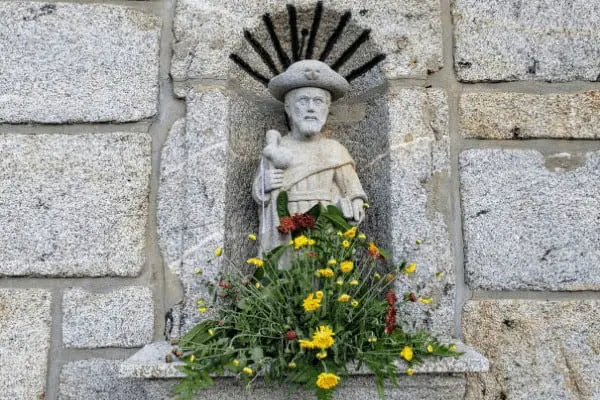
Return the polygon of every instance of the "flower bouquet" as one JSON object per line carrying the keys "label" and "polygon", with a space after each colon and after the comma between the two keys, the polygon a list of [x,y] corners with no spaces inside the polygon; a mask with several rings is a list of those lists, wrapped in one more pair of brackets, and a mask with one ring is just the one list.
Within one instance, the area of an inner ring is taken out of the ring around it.
{"label": "flower bouquet", "polygon": [[[212,289],[216,302],[216,317],[202,321],[182,338],[179,345],[181,358],[186,364],[180,368],[186,375],[175,388],[180,399],[190,399],[200,390],[213,384],[213,376],[227,373],[239,376],[248,387],[260,375],[267,383],[274,382],[300,385],[314,392],[318,400],[332,399],[335,388],[348,376],[350,369],[368,368],[374,375],[379,397],[384,398],[383,385],[386,378],[396,385],[397,373],[413,374],[413,366],[429,356],[454,356],[459,354],[453,345],[442,344],[427,332],[405,333],[397,325],[397,297],[393,289],[398,275],[414,273],[415,264],[393,265],[387,252],[379,248],[354,226],[349,225],[336,207],[317,205],[305,214],[288,215],[286,194],[282,192],[278,198],[279,230],[291,236],[289,242],[260,257],[247,260],[250,273],[232,265]],[[199,299],[199,312],[207,312],[206,299]],[[407,301],[415,300],[412,293],[403,297]],[[400,371],[398,365],[408,365]]]}

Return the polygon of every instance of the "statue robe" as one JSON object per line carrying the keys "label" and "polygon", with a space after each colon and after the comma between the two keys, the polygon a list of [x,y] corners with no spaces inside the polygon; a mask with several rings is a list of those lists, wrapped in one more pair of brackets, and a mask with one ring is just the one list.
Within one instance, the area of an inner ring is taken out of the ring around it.
{"label": "statue robe", "polygon": [[[315,205],[319,203],[326,205],[333,204],[342,208],[347,219],[352,219],[351,201],[360,197],[365,202],[367,198],[355,171],[355,163],[344,146],[332,139],[323,139],[312,141],[299,141],[292,138],[288,135],[282,138],[279,146],[290,152],[293,156],[290,164],[283,174],[283,187],[268,193],[263,193],[261,172],[258,172],[253,184],[253,196],[259,205],[260,227],[259,233],[261,249],[266,252],[290,240],[289,235],[281,234],[277,229],[279,222],[276,207],[276,198],[281,190],[288,192],[288,209],[291,214],[306,212]],[[262,162],[265,169],[271,168],[269,160],[264,157]]]}

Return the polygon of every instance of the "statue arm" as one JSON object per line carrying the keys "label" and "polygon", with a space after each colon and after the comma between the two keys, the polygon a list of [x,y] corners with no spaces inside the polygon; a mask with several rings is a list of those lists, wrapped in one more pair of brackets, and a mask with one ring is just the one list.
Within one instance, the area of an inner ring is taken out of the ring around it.
{"label": "statue arm", "polygon": [[264,202],[268,204],[270,201],[270,193],[265,190],[263,195],[263,185],[260,167],[256,172],[252,187],[252,196],[256,203],[260,204]]}
{"label": "statue arm", "polygon": [[335,169],[335,181],[344,197],[351,201],[358,199],[362,199],[365,203],[367,200],[367,196],[363,189],[359,179],[352,164],[347,164]]}

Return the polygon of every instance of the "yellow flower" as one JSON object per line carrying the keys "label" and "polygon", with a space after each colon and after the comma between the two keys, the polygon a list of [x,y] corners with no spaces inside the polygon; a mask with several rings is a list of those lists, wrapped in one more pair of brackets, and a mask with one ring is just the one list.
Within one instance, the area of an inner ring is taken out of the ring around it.
{"label": "yellow flower", "polygon": [[308,245],[309,244],[309,240],[305,235],[301,235],[293,239],[294,250],[298,250]]}
{"label": "yellow flower", "polygon": [[319,388],[327,390],[332,388],[336,386],[339,382],[340,378],[336,375],[332,373],[328,373],[324,372],[318,376],[317,381],[316,383]]}
{"label": "yellow flower", "polygon": [[311,246],[315,244],[317,242],[313,239],[309,239],[308,241],[308,245]]}
{"label": "yellow flower", "polygon": [[356,308],[357,307],[359,306],[359,301],[355,300],[352,300],[351,303],[352,307]]}
{"label": "yellow flower", "polygon": [[404,358],[405,360],[410,361],[413,359],[413,351],[411,347],[409,346],[405,346],[402,351],[401,350],[400,356]]}
{"label": "yellow flower", "polygon": [[209,329],[208,332],[211,336],[214,336],[215,332],[213,329]]}
{"label": "yellow flower", "polygon": [[313,339],[312,341],[316,347],[322,350],[326,349],[332,346],[335,342],[333,338],[335,334],[329,326],[321,325],[313,334]]}
{"label": "yellow flower", "polygon": [[406,371],[406,373],[408,376],[412,376],[414,374],[414,370],[412,368],[408,368]]}
{"label": "yellow flower", "polygon": [[329,278],[334,276],[335,275],[334,271],[330,268],[326,268],[324,269],[320,269],[318,270],[320,277],[322,277]]}
{"label": "yellow flower", "polygon": [[253,374],[253,370],[251,368],[247,367],[246,367],[244,369],[243,367],[243,372],[246,374],[250,376]]}
{"label": "yellow flower", "polygon": [[315,294],[316,298],[319,300],[321,300],[323,298],[324,294],[322,291],[317,291]]}
{"label": "yellow flower", "polygon": [[366,236],[364,233],[360,233],[358,236],[358,238],[362,240],[366,240],[367,237]]}
{"label": "yellow flower", "polygon": [[256,289],[262,288],[261,287],[261,285],[258,281],[255,285]]}
{"label": "yellow flower", "polygon": [[249,240],[255,241],[257,240],[257,236],[254,234],[249,234],[248,237]]}
{"label": "yellow flower", "polygon": [[340,264],[340,270],[344,273],[349,273],[353,271],[354,266],[352,261],[342,261]]}
{"label": "yellow flower", "polygon": [[338,279],[336,282],[336,284],[340,286],[344,285],[344,280],[342,279]]}
{"label": "yellow flower", "polygon": [[346,238],[354,238],[356,235],[357,231],[357,227],[353,227],[344,232],[343,236]]}
{"label": "yellow flower", "polygon": [[351,298],[352,297],[347,294],[342,294],[342,295],[338,297],[338,302],[343,302],[345,303],[350,301]]}
{"label": "yellow flower", "polygon": [[340,231],[338,231],[337,234],[338,237],[343,237],[343,233]]}
{"label": "yellow flower", "polygon": [[311,350],[315,348],[315,345],[313,341],[305,340],[306,339],[301,339],[300,341],[299,339],[299,344],[302,349],[311,349]]}
{"label": "yellow flower", "polygon": [[223,251],[222,247],[218,247],[217,249],[216,247],[214,254],[216,257],[220,257],[222,255],[222,251]]}
{"label": "yellow flower", "polygon": [[197,302],[198,305],[203,305],[205,303],[204,299],[198,299]]}
{"label": "yellow flower", "polygon": [[289,363],[288,364],[288,368],[293,369],[297,367],[296,363],[295,362],[291,362]]}
{"label": "yellow flower", "polygon": [[411,263],[405,268],[404,272],[408,274],[414,273],[416,269],[416,263]]}
{"label": "yellow flower", "polygon": [[359,283],[359,281],[355,279],[354,279],[350,281],[349,284],[351,286],[357,286]]}
{"label": "yellow flower", "polygon": [[234,359],[232,363],[234,365],[232,366],[238,367],[240,364],[239,360],[235,359]]}
{"label": "yellow flower", "polygon": [[200,307],[196,310],[200,313],[205,313],[209,310],[205,307]]}
{"label": "yellow flower", "polygon": [[455,346],[454,344],[450,346],[449,349],[451,351],[455,352],[457,349],[456,344]]}
{"label": "yellow flower", "polygon": [[371,337],[369,337],[368,340],[369,343],[375,343],[377,342],[377,338],[373,336]]}
{"label": "yellow flower", "polygon": [[191,354],[189,358],[190,363],[191,362],[194,362],[195,358],[195,355],[193,354]]}
{"label": "yellow flower", "polygon": [[248,264],[256,266],[258,268],[263,267],[264,265],[264,261],[258,258],[251,258],[246,261],[247,263]]}
{"label": "yellow flower", "polygon": [[375,279],[380,279],[381,277],[382,276],[378,273],[375,273],[374,276]]}
{"label": "yellow flower", "polygon": [[202,272],[200,268],[196,268],[195,271],[194,271],[196,275],[200,275]]}
{"label": "yellow flower", "polygon": [[427,351],[430,353],[432,353],[434,350],[433,346],[430,344],[428,344],[427,347]]}
{"label": "yellow flower", "polygon": [[316,355],[317,358],[319,359],[323,359],[327,357],[327,352],[323,350],[323,351],[318,352]]}
{"label": "yellow flower", "polygon": [[334,259],[330,259],[329,261],[328,259],[327,265],[332,266],[337,264],[337,261]]}
{"label": "yellow flower", "polygon": [[320,308],[322,296],[322,292],[321,291],[321,296],[320,298],[318,293],[312,293],[308,295],[308,297],[303,300],[303,304],[304,310],[308,312],[310,311],[314,311]]}
{"label": "yellow flower", "polygon": [[418,298],[418,301],[426,305],[429,304],[433,301],[433,298],[429,297],[427,298]]}
{"label": "yellow flower", "polygon": [[350,246],[350,242],[348,240],[344,240],[342,243],[342,245],[344,248],[348,248]]}

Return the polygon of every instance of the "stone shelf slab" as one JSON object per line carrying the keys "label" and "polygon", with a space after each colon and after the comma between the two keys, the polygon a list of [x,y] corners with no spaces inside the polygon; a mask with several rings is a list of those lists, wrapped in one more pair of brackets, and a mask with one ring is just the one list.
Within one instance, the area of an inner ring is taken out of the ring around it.
{"label": "stone shelf slab", "polygon": [[[177,379],[186,376],[176,368],[185,364],[182,362],[166,363],[165,356],[170,353],[174,346],[167,341],[149,343],[134,355],[122,363],[120,369],[121,378],[156,379]],[[465,353],[456,358],[448,357],[440,357],[428,359],[414,368],[415,374],[454,374],[480,372],[487,372],[489,368],[488,360],[470,347],[458,341],[457,346],[459,351]],[[352,375],[372,375],[366,368],[356,371],[350,368]],[[408,368],[404,362],[398,361],[399,371]]]}

